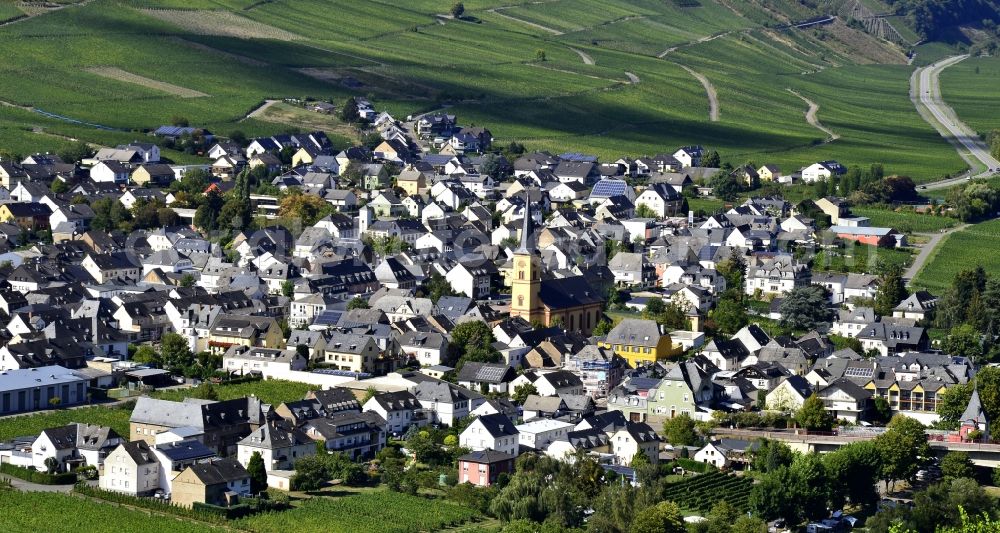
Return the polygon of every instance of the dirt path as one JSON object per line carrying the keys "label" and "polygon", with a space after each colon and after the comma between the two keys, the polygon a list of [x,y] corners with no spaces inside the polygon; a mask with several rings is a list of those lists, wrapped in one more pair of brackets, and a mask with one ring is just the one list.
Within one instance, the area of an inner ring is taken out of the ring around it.
{"label": "dirt path", "polygon": [[275,104],[280,102],[280,100],[266,100],[263,104],[258,107],[250,112],[243,120],[254,118],[262,114],[270,107]]}
{"label": "dirt path", "polygon": [[637,84],[641,81],[639,77],[635,74],[631,72],[626,71],[625,74],[628,78],[630,84]]}
{"label": "dirt path", "polygon": [[656,56],[659,58],[663,58],[669,54],[681,48],[711,41],[728,35],[735,32],[733,31],[728,31],[716,35],[708,36],[686,43],[681,44],[668,48]]}
{"label": "dirt path", "polygon": [[594,59],[589,55],[581,50],[571,47],[570,49],[579,55],[584,64],[589,65],[594,65],[595,63]]}
{"label": "dirt path", "polygon": [[945,238],[952,233],[969,227],[971,224],[963,224],[937,233],[927,233],[919,234],[929,237],[928,242],[920,247],[920,252],[911,265],[905,273],[905,278],[911,283],[932,256],[934,252]]}
{"label": "dirt path", "polygon": [[836,133],[832,130],[824,126],[819,120],[817,114],[820,107],[819,105],[790,88],[787,90],[805,102],[808,106],[805,116],[808,123],[814,127],[825,133],[829,137],[823,142],[826,143],[831,142],[840,138],[840,135]]}
{"label": "dirt path", "polygon": [[678,65],[697,79],[703,86],[706,92],[709,102],[709,113],[710,121],[717,122],[720,120],[720,114],[718,97],[716,89],[707,77],[684,65]]}
{"label": "dirt path", "polygon": [[102,66],[84,68],[83,70],[92,74],[123,82],[130,83],[152,89],[183,98],[191,98],[208,97],[209,95],[203,92],[162,81],[149,78],[123,70],[116,67]]}
{"label": "dirt path", "polygon": [[[522,19],[500,12],[505,8],[501,7],[487,10],[487,12],[492,13],[516,22],[536,28],[554,35],[563,35],[564,32]],[[518,7],[516,6],[507,6],[510,7]]]}
{"label": "dirt path", "polygon": [[7,26],[25,21],[38,16],[58,11],[70,7],[78,6],[82,7],[90,3],[93,0],[83,0],[82,2],[76,3],[61,4],[56,7],[47,8],[47,7],[38,9],[37,11],[26,11],[22,9],[25,15],[3,21],[5,22],[0,23],[0,27]]}

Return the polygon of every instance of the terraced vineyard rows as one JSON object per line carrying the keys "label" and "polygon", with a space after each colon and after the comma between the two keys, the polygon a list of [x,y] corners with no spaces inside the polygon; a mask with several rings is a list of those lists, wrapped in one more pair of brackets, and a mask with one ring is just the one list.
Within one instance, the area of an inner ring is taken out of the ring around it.
{"label": "terraced vineyard rows", "polygon": [[748,500],[753,484],[751,480],[733,475],[719,472],[711,472],[668,485],[664,495],[666,500],[672,501],[684,509],[701,513],[707,513],[719,500],[725,500],[741,512],[749,511]]}

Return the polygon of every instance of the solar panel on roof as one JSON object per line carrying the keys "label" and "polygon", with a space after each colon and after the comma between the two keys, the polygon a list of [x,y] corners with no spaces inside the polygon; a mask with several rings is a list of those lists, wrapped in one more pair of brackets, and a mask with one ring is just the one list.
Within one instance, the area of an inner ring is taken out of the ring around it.
{"label": "solar panel on roof", "polygon": [[874,374],[874,369],[866,367],[848,367],[845,371],[845,377],[871,378]]}
{"label": "solar panel on roof", "polygon": [[609,197],[623,194],[627,185],[625,182],[618,180],[601,180],[593,187],[592,196]]}

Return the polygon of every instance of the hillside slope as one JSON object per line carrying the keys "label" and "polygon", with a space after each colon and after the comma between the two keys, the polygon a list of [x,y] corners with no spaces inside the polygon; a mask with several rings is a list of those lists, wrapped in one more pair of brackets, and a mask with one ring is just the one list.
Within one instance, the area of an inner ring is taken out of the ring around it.
{"label": "hillside slope", "polygon": [[[828,156],[863,165],[883,161],[890,170],[923,180],[961,169],[962,163],[913,110],[907,97],[906,42],[894,42],[864,26],[865,14],[846,0],[533,0],[511,5],[510,0],[468,0],[462,21],[446,15],[450,2],[413,0],[397,5],[387,0],[214,0],[210,4],[193,0],[93,0],[0,26],[0,54],[11,59],[0,66],[0,100],[18,107],[0,106],[0,149],[21,152],[67,142],[64,136],[111,143],[134,134],[89,128],[39,116],[26,109],[33,107],[81,121],[126,130],[152,128],[179,116],[223,134],[238,128],[249,134],[271,133],[282,126],[241,119],[264,99],[308,96],[336,100],[356,93],[374,98],[379,106],[401,115],[452,105],[464,122],[488,125],[499,141],[519,140],[536,149],[587,151],[606,157],[658,153],[680,144],[699,143],[719,149],[728,160],[778,163],[791,169]],[[819,105],[821,122],[842,135],[834,143],[805,120],[806,105],[790,88]],[[709,120],[709,93],[718,95],[718,122]],[[885,4],[864,0],[872,13]],[[110,72],[128,73],[114,80],[100,74]]]}

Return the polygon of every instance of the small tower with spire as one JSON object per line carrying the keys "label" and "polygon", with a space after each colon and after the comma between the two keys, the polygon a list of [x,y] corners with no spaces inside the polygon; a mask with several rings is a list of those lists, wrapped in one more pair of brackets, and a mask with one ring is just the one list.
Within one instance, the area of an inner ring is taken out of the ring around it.
{"label": "small tower with spire", "polygon": [[524,199],[524,212],[519,247],[514,251],[513,264],[513,274],[511,284],[511,290],[512,298],[510,310],[510,316],[519,316],[530,322],[537,321],[544,322],[544,309],[539,294],[541,286],[541,263],[539,258],[534,252],[534,248],[531,244],[531,209],[530,198],[526,189]]}
{"label": "small tower with spire", "polygon": [[959,433],[962,440],[969,440],[968,434],[977,430],[981,435],[981,439],[985,440],[989,440],[989,419],[983,408],[978,391],[978,386],[973,392],[968,404],[960,419]]}

